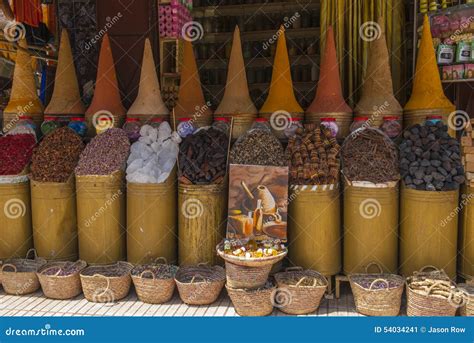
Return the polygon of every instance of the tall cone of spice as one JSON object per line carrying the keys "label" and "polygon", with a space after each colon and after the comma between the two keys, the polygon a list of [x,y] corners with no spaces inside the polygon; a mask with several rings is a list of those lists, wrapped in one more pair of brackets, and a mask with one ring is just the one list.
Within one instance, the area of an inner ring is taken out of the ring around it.
{"label": "tall cone of spice", "polygon": [[304,118],[304,111],[296,99],[293,88],[290,66],[285,35],[285,29],[282,25],[278,32],[279,34],[273,68],[269,94],[264,104],[260,110],[259,116],[265,118],[269,119],[275,134],[279,139],[284,139],[284,129],[287,125],[289,118],[283,118],[289,115],[294,118]]}
{"label": "tall cone of spice", "polygon": [[159,82],[154,61],[150,40],[147,38],[145,41],[143,58],[142,63],[140,81],[138,94],[134,102],[128,111],[126,116],[131,117],[139,118],[144,122],[151,120],[153,118],[161,118],[164,120],[169,120],[169,111],[162,99]]}
{"label": "tall cone of spice", "polygon": [[31,116],[38,128],[41,123],[43,118],[43,106],[37,94],[37,90],[31,58],[27,50],[28,46],[25,39],[21,39],[18,43],[19,48],[17,49],[11,94],[9,101],[3,112],[3,127],[4,131],[8,131],[14,128],[19,116]]}
{"label": "tall cone of spice", "polygon": [[252,101],[249,92],[241,44],[240,31],[238,26],[236,26],[234,32],[233,40],[229,62],[226,85],[224,95],[222,100],[215,112],[214,116],[223,116],[234,117],[232,138],[235,139],[249,129],[257,115],[258,111]]}
{"label": "tall cone of spice", "polygon": [[446,121],[449,115],[456,108],[445,95],[442,86],[433,47],[430,23],[427,15],[424,16],[423,28],[419,50],[417,56],[417,60],[413,88],[411,96],[404,109],[405,126],[410,126],[416,123],[420,123],[424,121],[427,115],[437,114],[442,115]]}
{"label": "tall cone of spice", "polygon": [[68,33],[66,29],[62,29],[58,58],[58,62],[56,71],[54,88],[52,97],[44,113],[50,115],[70,115],[75,116],[80,115],[84,115],[85,109],[81,99],[77,77]]}
{"label": "tall cone of spice", "polygon": [[104,130],[113,126],[117,127],[121,126],[125,115],[126,111],[122,104],[120,94],[113,58],[109,37],[107,33],[103,37],[101,46],[98,66],[94,93],[92,102],[85,114],[90,129],[89,132],[94,132],[94,129]]}
{"label": "tall cone of spice", "polygon": [[349,132],[349,128],[352,120],[352,109],[344,100],[340,78],[338,61],[337,59],[333,28],[329,26],[326,33],[326,42],[324,54],[321,62],[319,79],[315,97],[313,101],[306,111],[305,117],[306,123],[319,123],[321,118],[328,117],[335,118],[340,129],[338,133],[338,138],[343,138],[347,136]]}
{"label": "tall cone of spice", "polygon": [[174,110],[175,119],[184,118],[192,118],[194,125],[198,127],[210,125],[212,122],[212,112],[205,100],[197,67],[192,44],[189,40],[184,40],[183,55],[183,59],[181,67],[181,76],[178,97]]}
{"label": "tall cone of spice", "polygon": [[379,37],[373,41],[370,45],[368,57],[368,62],[362,86],[361,97],[355,108],[356,115],[369,117],[369,123],[371,126],[378,127],[383,123],[384,116],[389,117],[397,117],[402,125],[402,118],[403,110],[393,93],[393,87],[389,56],[384,29],[384,21],[381,16],[378,21],[378,28],[380,28]]}

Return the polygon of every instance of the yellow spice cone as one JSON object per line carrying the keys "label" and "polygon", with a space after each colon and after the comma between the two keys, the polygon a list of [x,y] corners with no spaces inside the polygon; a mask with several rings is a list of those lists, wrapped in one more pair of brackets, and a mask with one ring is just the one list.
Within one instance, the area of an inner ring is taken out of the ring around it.
{"label": "yellow spice cone", "polygon": [[406,111],[410,110],[431,109],[443,109],[447,114],[456,108],[445,95],[443,90],[437,65],[430,27],[429,18],[425,14],[421,41],[417,57],[416,69],[414,77],[414,83],[411,97],[404,109]]}
{"label": "yellow spice cone", "polygon": [[201,86],[200,78],[195,59],[192,43],[184,39],[183,58],[181,69],[181,75],[178,99],[174,109],[175,115],[176,118],[191,117],[198,115],[200,121],[212,121],[212,112],[206,103]]}
{"label": "yellow spice cone", "polygon": [[108,34],[105,34],[102,41],[97,72],[95,88],[92,102],[86,112],[86,117],[90,118],[94,116],[94,114],[104,111],[109,111],[114,116],[121,116],[125,115],[126,111],[122,104],[120,94],[114,63],[110,42]]}
{"label": "yellow spice cone", "polygon": [[7,114],[24,115],[41,115],[43,112],[43,105],[38,97],[35,78],[30,55],[27,51],[28,47],[25,39],[23,39],[18,42],[19,48],[17,51],[16,55],[11,94],[8,104],[3,112]]}
{"label": "yellow spice cone", "polygon": [[127,113],[129,115],[168,115],[169,111],[164,103],[162,99],[158,77],[156,71],[151,44],[148,38],[145,41],[140,80],[138,95]]}
{"label": "yellow spice cone", "polygon": [[246,73],[242,51],[240,33],[238,26],[236,26],[234,31],[233,42],[229,62],[226,85],[224,95],[222,100],[215,112],[215,114],[222,115],[247,114],[257,114],[258,112],[250,97],[247,80]]}
{"label": "yellow spice cone", "polygon": [[359,114],[370,114],[374,113],[400,115],[403,111],[401,106],[393,94],[393,87],[389,56],[386,40],[385,33],[383,29],[384,25],[384,21],[381,16],[378,21],[378,24],[381,29],[380,36],[374,41],[370,45],[368,57],[368,62],[362,86],[362,94],[360,99],[355,108],[355,112]]}
{"label": "yellow spice cone", "polygon": [[269,94],[264,104],[260,110],[260,113],[272,113],[281,110],[291,113],[303,113],[303,110],[297,101],[294,92],[292,82],[289,59],[288,54],[285,35],[285,30],[283,26],[281,26],[279,31],[280,35],[278,39],[275,57]]}
{"label": "yellow spice cone", "polygon": [[58,62],[56,71],[54,88],[52,97],[49,104],[45,110],[45,114],[52,115],[84,115],[85,109],[81,99],[78,82],[68,33],[66,29],[62,29],[61,39],[58,57]]}

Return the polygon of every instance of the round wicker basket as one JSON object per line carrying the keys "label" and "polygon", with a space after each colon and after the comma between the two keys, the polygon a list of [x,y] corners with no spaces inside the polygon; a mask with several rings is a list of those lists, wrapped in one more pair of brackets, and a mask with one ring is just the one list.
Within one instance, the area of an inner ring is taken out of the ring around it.
{"label": "round wicker basket", "polygon": [[136,290],[138,298],[143,302],[153,304],[159,304],[168,302],[172,298],[175,288],[175,283],[174,278],[178,270],[177,266],[165,264],[148,264],[146,265],[137,265],[131,272],[132,280]]}
{"label": "round wicker basket", "polygon": [[47,263],[46,259],[38,258],[35,249],[30,249],[27,253],[27,258],[32,252],[35,258],[31,259],[10,259],[5,261],[1,268],[2,278],[2,285],[6,293],[12,295],[23,295],[32,293],[36,291],[40,288],[40,284],[36,274],[37,270]]}
{"label": "round wicker basket", "polygon": [[[80,260],[73,263],[71,262],[50,262],[37,271],[37,275],[43,291],[46,297],[53,299],[71,299],[82,293],[82,288],[79,274],[83,269],[87,267],[87,262]],[[67,273],[67,275],[59,275],[62,271],[66,271],[68,270],[74,271],[71,273]],[[45,273],[52,270],[56,272],[51,275]]]}
{"label": "round wicker basket", "polygon": [[223,268],[218,266],[197,265],[199,266],[189,266],[181,267],[176,274],[175,279],[179,294],[183,302],[189,305],[206,305],[214,303],[219,296],[225,283],[225,272]]}
{"label": "round wicker basket", "polygon": [[273,312],[274,304],[274,297],[276,289],[276,286],[272,284],[268,284],[263,287],[256,289],[237,289],[226,286],[227,291],[237,314],[241,316],[265,316],[269,315]]}

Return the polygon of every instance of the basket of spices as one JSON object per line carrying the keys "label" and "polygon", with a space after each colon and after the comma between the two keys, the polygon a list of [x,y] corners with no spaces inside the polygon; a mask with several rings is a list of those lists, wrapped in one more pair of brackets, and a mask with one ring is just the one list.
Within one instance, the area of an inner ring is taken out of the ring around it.
{"label": "basket of spices", "polygon": [[[44,259],[38,257],[35,249],[30,249],[27,253],[25,259],[18,259],[18,258],[6,260],[1,268],[2,276],[2,286],[7,294],[16,295],[23,295],[32,293],[36,291],[40,288],[40,284],[36,274],[37,270],[48,262]],[[34,255],[32,259],[27,258],[31,253]]]}
{"label": "basket of spices", "polygon": [[229,287],[236,288],[256,289],[264,286],[267,281],[273,265],[282,260],[287,254],[287,249],[278,239],[259,242],[251,240],[226,240],[223,243],[217,246],[217,254],[225,260],[227,284]]}
{"label": "basket of spices", "polygon": [[462,305],[460,308],[460,315],[463,316],[474,316],[474,287],[473,285],[463,284],[458,284],[458,288],[460,292],[461,292],[463,296],[463,300]]}
{"label": "basket of spices", "polygon": [[114,302],[124,298],[128,295],[131,284],[131,280],[130,273],[133,268],[133,265],[127,262],[119,261],[119,262],[112,264],[96,266],[90,266],[81,271],[80,276],[83,291],[86,299],[91,302],[106,303]]}
{"label": "basket of spices", "polygon": [[[403,277],[393,274],[384,273],[380,265],[376,263],[370,263],[366,268],[366,273],[355,274],[349,275],[349,279],[354,298],[356,309],[359,313],[369,316],[397,316],[400,311],[402,295],[405,281]],[[368,268],[373,265],[377,266],[381,273],[368,273]]]}
{"label": "basket of spices", "polygon": [[73,262],[50,262],[38,270],[37,275],[43,291],[46,297],[54,299],[70,299],[75,297],[82,292],[80,277],[79,275],[82,270],[87,267],[87,262],[80,260]]}
{"label": "basket of spices", "polygon": [[427,272],[415,272],[412,276],[407,278],[406,284],[407,294],[407,316],[455,316],[458,307],[462,305],[463,298],[456,286],[442,270],[436,270],[431,273]]}
{"label": "basket of spices", "polygon": [[264,286],[256,289],[233,288],[228,285],[225,286],[236,312],[241,316],[265,316],[269,315],[273,312],[274,302],[274,298],[276,291],[276,286],[271,282],[267,281]]}
{"label": "basket of spices", "polygon": [[166,261],[162,264],[156,263],[157,259],[155,263],[135,266],[132,270],[131,273],[132,280],[136,290],[138,298],[143,302],[153,304],[159,304],[167,302],[172,298],[175,287],[175,283],[174,278],[178,269],[177,266],[167,264]]}
{"label": "basket of spices", "polygon": [[328,281],[323,275],[316,271],[312,270],[304,270],[300,267],[291,267],[282,272],[275,274],[275,278],[278,289],[275,299],[275,303],[279,305],[279,309],[284,313],[296,315],[312,313],[317,310],[328,285]]}
{"label": "basket of spices", "polygon": [[214,303],[217,299],[225,283],[225,272],[223,268],[219,266],[210,266],[202,264],[195,266],[186,266],[179,269],[175,276],[175,280],[180,297],[185,304],[192,305],[206,305]]}

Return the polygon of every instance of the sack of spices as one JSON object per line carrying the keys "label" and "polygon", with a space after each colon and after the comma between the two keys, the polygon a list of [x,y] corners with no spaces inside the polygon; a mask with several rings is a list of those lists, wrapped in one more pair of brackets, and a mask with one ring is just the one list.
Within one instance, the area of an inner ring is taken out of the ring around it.
{"label": "sack of spices", "polygon": [[[0,183],[11,183],[27,181],[26,170],[30,163],[34,148],[36,144],[36,139],[34,135],[30,134],[10,134],[0,137]],[[19,177],[21,173],[23,176]]]}
{"label": "sack of spices", "polygon": [[276,166],[286,166],[286,161],[283,146],[276,136],[272,132],[271,128],[267,120],[262,118],[257,118],[251,128],[236,141],[231,150],[229,159],[231,164],[257,165]]}

